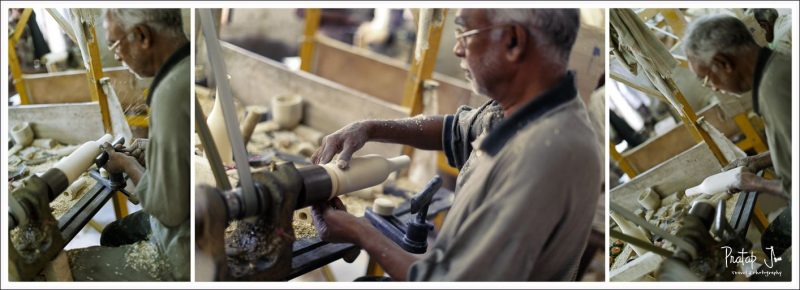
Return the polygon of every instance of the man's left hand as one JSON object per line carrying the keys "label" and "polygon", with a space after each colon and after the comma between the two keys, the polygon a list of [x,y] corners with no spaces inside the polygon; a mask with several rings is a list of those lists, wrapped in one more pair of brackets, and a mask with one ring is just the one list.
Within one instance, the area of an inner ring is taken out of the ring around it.
{"label": "man's left hand", "polygon": [[335,243],[357,243],[363,227],[372,226],[364,219],[358,218],[346,212],[345,206],[339,198],[335,198],[327,202],[318,204],[312,206],[312,212],[313,220],[320,238],[325,241]]}

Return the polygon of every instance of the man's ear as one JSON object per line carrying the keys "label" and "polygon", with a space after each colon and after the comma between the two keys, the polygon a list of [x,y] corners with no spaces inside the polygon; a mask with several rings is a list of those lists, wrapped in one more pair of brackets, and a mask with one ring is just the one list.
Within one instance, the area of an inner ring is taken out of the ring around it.
{"label": "man's ear", "polygon": [[150,48],[153,44],[153,34],[149,27],[145,25],[139,24],[134,27],[134,34],[140,43],[141,48],[146,48],[144,49]]}
{"label": "man's ear", "polygon": [[527,45],[531,40],[524,27],[515,24],[510,26],[508,37],[506,41],[506,53],[507,59],[511,62],[520,62],[524,58]]}
{"label": "man's ear", "polygon": [[732,73],[735,69],[735,60],[721,53],[716,53],[712,58],[711,65],[716,67],[724,72],[728,73]]}

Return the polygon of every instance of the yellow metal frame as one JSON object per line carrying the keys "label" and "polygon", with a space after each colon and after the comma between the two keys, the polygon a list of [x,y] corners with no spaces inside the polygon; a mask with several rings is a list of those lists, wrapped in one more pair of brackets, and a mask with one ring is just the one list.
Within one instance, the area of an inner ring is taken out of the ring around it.
{"label": "yellow metal frame", "polygon": [[620,169],[632,179],[633,178],[639,174],[630,164],[627,159],[622,156],[622,154],[617,151],[613,142],[609,141],[609,151],[612,159],[617,162]]}
{"label": "yellow metal frame", "polygon": [[305,25],[303,37],[300,50],[301,65],[300,68],[302,71],[311,72],[313,57],[315,46],[315,36],[320,24],[321,14],[321,9],[317,8],[305,9]]}
{"label": "yellow metal frame", "polygon": [[15,50],[17,44],[32,13],[32,8],[25,8],[22,13],[19,20],[16,25],[13,32],[9,37],[8,44],[9,63],[15,87],[20,97],[21,104],[26,105],[31,103],[23,80],[23,74],[19,60]]}
{"label": "yellow metal frame", "polygon": [[745,139],[737,143],[737,146],[744,151],[752,149],[758,153],[766,152],[768,149],[766,145],[745,113],[741,113],[736,115],[733,119],[736,124],[745,136]]}
{"label": "yellow metal frame", "polygon": [[138,127],[148,127],[149,125],[149,117],[145,115],[126,115],[126,119],[127,123],[131,126]]}
{"label": "yellow metal frame", "polygon": [[[109,133],[113,132],[111,123],[107,96],[102,88],[100,81],[103,77],[102,65],[99,54],[99,44],[97,38],[96,31],[93,25],[84,23],[82,28],[86,37],[89,60],[90,63],[87,72],[87,80],[92,101],[98,101],[101,112],[103,125],[106,132]],[[128,215],[127,199],[121,192],[117,192],[112,199],[116,218],[118,219]]]}
{"label": "yellow metal frame", "polygon": [[679,103],[680,108],[677,108],[683,123],[687,125],[692,135],[696,141],[704,141],[721,166],[726,166],[729,162],[724,156],[718,146],[706,131],[699,127],[697,123],[697,116],[688,103],[680,90],[679,90],[673,79],[668,79],[668,85],[673,92],[674,96]]}
{"label": "yellow metal frame", "polygon": [[[447,13],[447,9],[442,9],[433,13],[441,13],[439,20],[435,15],[433,20],[428,27],[428,47],[422,50],[420,56],[412,58],[412,60],[408,75],[405,81],[404,90],[404,95],[402,101],[402,106],[409,109],[409,116],[414,116],[423,112],[423,82],[432,77],[435,66],[441,40],[441,35],[446,19]],[[403,154],[413,157],[413,148],[409,146],[403,146]]]}

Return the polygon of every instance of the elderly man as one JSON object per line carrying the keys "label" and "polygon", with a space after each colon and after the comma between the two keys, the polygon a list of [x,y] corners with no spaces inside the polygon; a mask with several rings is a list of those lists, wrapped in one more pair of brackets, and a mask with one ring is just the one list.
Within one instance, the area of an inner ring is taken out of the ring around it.
{"label": "elderly man", "polygon": [[[732,190],[757,191],[764,193],[770,193],[788,198],[791,191],[791,81],[791,57],[757,45],[746,26],[735,17],[723,15],[703,17],[692,23],[685,38],[685,49],[692,71],[701,79],[715,90],[738,94],[752,91],[754,111],[763,117],[770,151],[757,155],[733,161],[726,169],[745,166],[748,170],[740,175],[737,183],[732,185]],[[762,246],[767,254],[770,246],[774,246],[774,252],[777,257],[791,246],[791,221],[790,208],[787,208],[770,226],[762,237]],[[778,178],[774,180],[766,180],[752,173],[773,165]]]}
{"label": "elderly man", "polygon": [[579,11],[575,9],[467,9],[458,11],[455,18],[457,42],[453,51],[462,61],[462,67],[476,92],[492,99],[479,108],[462,107],[453,115],[424,117],[396,120],[370,120],[352,124],[326,137],[323,145],[312,158],[317,163],[327,163],[339,152],[338,165],[345,168],[353,153],[369,141],[400,143],[428,150],[444,150],[450,163],[460,169],[456,187],[456,199],[431,249],[422,257],[409,254],[384,236],[367,221],[346,213],[338,200],[314,207],[314,218],[322,238],[329,241],[354,243],[367,251],[394,280],[573,280],[589,235],[602,177],[602,162],[585,108],[576,91],[574,73],[567,70],[569,56],[579,28]]}
{"label": "elderly man", "polygon": [[190,45],[183,31],[180,9],[109,9],[105,15],[106,38],[116,59],[126,65],[131,72],[141,77],[154,77],[146,100],[151,110],[148,142],[135,142],[130,148],[114,150],[107,142],[103,148],[111,155],[106,168],[110,173],[125,172],[136,187],[134,194],[140,199],[143,210],[129,215],[108,225],[104,230],[101,239],[101,246],[78,250],[69,256],[75,280],[140,280],[145,281],[168,280],[188,280],[190,276],[190,224],[189,220],[190,170],[189,162],[190,148]]}

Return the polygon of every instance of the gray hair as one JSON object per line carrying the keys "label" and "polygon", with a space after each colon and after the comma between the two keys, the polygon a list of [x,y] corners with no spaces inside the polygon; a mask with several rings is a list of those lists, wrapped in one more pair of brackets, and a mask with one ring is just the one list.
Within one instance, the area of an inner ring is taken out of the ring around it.
{"label": "gray hair", "polygon": [[684,50],[687,56],[693,56],[704,64],[708,64],[715,54],[722,53],[732,55],[738,55],[741,51],[758,47],[751,34],[750,30],[738,19],[732,16],[720,15],[706,16],[702,17],[691,23],[685,35],[684,42]]}
{"label": "gray hair", "polygon": [[155,30],[157,33],[172,37],[186,37],[183,31],[182,15],[180,9],[127,9],[113,8],[106,11],[126,30],[130,30],[133,26],[141,24],[145,25],[151,29]]}
{"label": "gray hair", "polygon": [[779,15],[777,10],[773,8],[755,8],[747,11],[752,14],[755,19],[760,22],[764,21],[769,23],[774,24]]}
{"label": "gray hair", "polygon": [[523,26],[540,41],[542,40],[559,56],[562,63],[567,65],[571,51],[576,39],[580,25],[580,14],[579,9],[487,9],[487,18],[494,24],[518,24]]}

